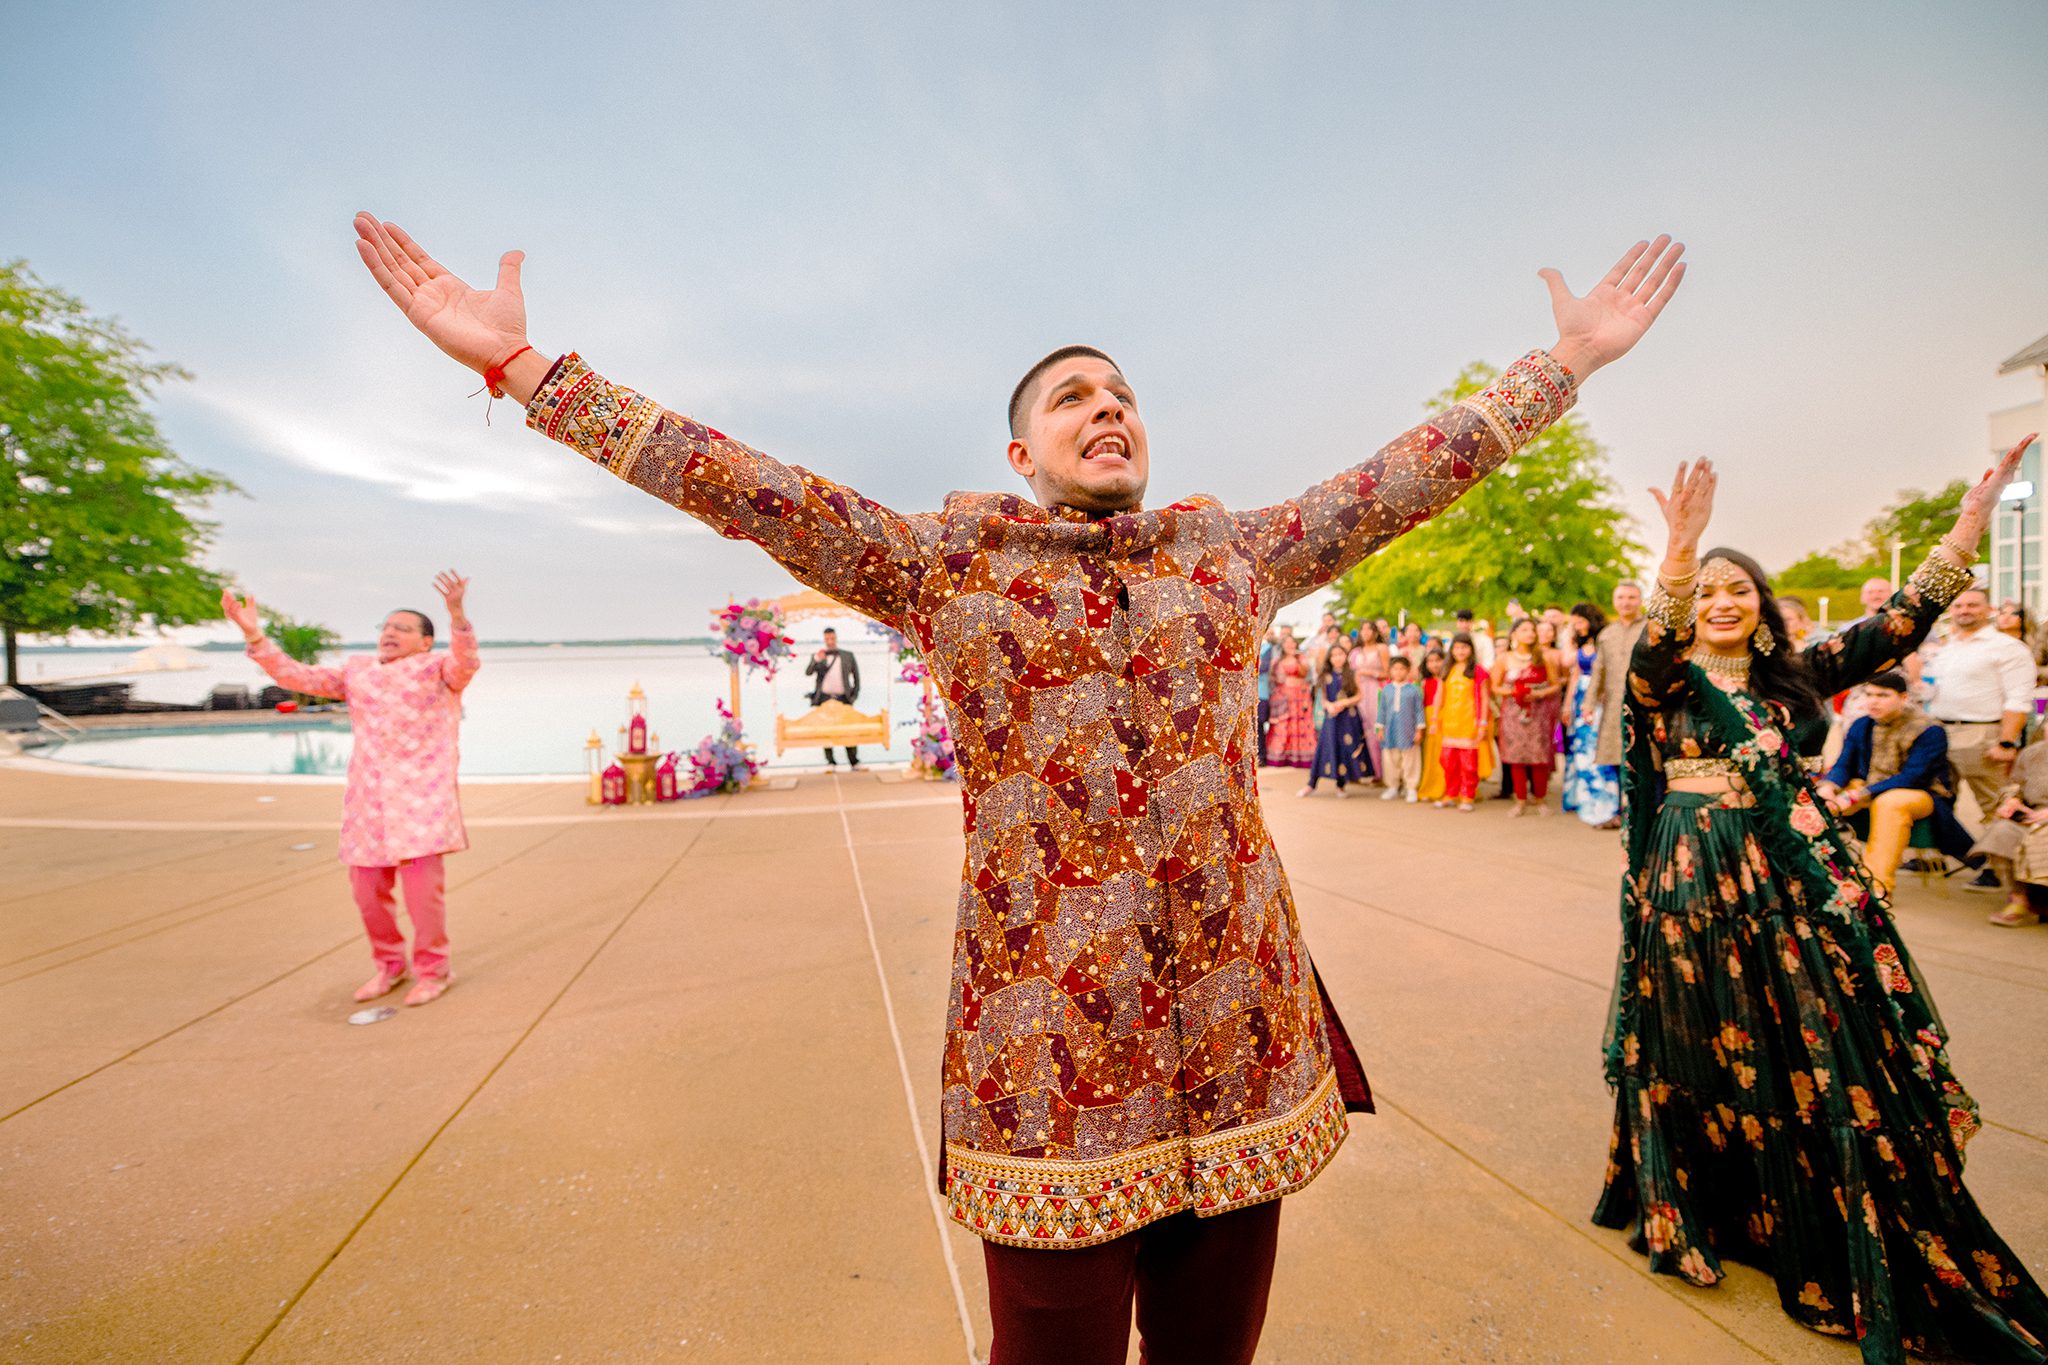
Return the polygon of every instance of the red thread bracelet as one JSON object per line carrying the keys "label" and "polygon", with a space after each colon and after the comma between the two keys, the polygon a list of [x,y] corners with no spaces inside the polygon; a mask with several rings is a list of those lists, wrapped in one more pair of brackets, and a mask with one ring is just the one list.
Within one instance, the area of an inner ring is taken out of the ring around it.
{"label": "red thread bracelet", "polygon": [[534,348],[529,344],[517,349],[503,361],[487,369],[483,376],[486,387],[494,398],[505,396],[500,387],[505,377],[505,370],[513,360]]}

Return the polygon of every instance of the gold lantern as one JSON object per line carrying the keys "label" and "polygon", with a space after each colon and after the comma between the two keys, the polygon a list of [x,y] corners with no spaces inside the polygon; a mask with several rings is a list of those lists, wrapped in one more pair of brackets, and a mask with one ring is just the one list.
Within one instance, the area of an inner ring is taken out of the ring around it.
{"label": "gold lantern", "polygon": [[584,746],[589,787],[586,804],[597,805],[602,803],[603,744],[594,728]]}

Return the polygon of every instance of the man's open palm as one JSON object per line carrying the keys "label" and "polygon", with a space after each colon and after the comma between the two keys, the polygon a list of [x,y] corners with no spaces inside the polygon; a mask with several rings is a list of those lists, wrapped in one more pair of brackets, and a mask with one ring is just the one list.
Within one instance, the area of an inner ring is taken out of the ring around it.
{"label": "man's open palm", "polygon": [[1686,266],[1679,260],[1685,247],[1662,234],[1652,242],[1638,242],[1622,256],[1602,280],[1583,296],[1572,296],[1557,269],[1544,269],[1539,273],[1549,286],[1560,341],[1569,351],[1583,357],[1589,371],[1619,359],[1639,341],[1683,281]]}
{"label": "man's open palm", "polygon": [[524,252],[512,251],[501,256],[496,287],[489,291],[474,290],[430,257],[404,230],[363,211],[354,218],[359,255],[377,283],[414,326],[450,356],[481,374],[526,344],[526,315],[519,274]]}

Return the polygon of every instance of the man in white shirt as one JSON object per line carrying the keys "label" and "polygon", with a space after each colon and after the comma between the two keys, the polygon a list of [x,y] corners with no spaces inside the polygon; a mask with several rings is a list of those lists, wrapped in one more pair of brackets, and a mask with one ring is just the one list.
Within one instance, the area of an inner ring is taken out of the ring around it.
{"label": "man in white shirt", "polygon": [[[816,679],[810,699],[814,707],[830,699],[852,705],[857,699],[860,688],[858,664],[853,654],[839,649],[835,629],[827,628],[823,633],[823,645],[806,669],[806,675]],[[849,744],[846,748],[849,768],[858,772],[860,765],[857,747]],[[823,752],[828,766],[836,766],[833,748],[828,746]]]}
{"label": "man in white shirt", "polygon": [[[1949,755],[1959,778],[1969,786],[1985,819],[1995,810],[2033,706],[2035,667],[2031,652],[2021,642],[1990,627],[1990,601],[1984,590],[1972,588],[1961,593],[1950,606],[1951,633],[1945,645],[1925,666],[1931,689],[1928,712],[1947,731]],[[1982,876],[1968,885],[1975,889],[1985,880]],[[1997,889],[1995,879],[1982,889]]]}

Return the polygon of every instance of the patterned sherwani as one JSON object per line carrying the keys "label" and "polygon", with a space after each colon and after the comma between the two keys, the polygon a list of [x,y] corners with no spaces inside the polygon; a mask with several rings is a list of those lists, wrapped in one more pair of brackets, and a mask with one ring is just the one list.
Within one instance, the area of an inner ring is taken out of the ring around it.
{"label": "patterned sherwani", "polygon": [[1313,969],[1257,798],[1255,729],[1257,645],[1276,612],[1444,508],[1574,402],[1575,378],[1545,352],[1521,359],[1493,387],[1405,434],[1368,460],[1286,503],[1234,514],[1207,496],[1100,518],[1003,494],[954,493],[939,513],[900,515],[604,380],[572,354],[559,361],[529,404],[529,424],[729,537],[756,541],[801,580],[913,636],[946,700],[962,775],[966,843],[943,1068],[944,1192],[954,1218],[987,1240],[1062,1248],[1101,1242],[1185,1209],[1207,1216],[1279,1197],[1313,1180],[1345,1137],[1347,1108],[1370,1108],[1363,1075]]}
{"label": "patterned sherwani", "polygon": [[304,694],[347,701],[353,738],[339,841],[339,860],[350,867],[392,867],[410,859],[467,849],[457,781],[461,693],[481,666],[474,631],[466,626],[452,630],[449,651],[430,650],[386,663],[372,656],[352,656],[336,667],[306,665],[290,659],[268,637],[248,646],[248,655],[278,684]]}

